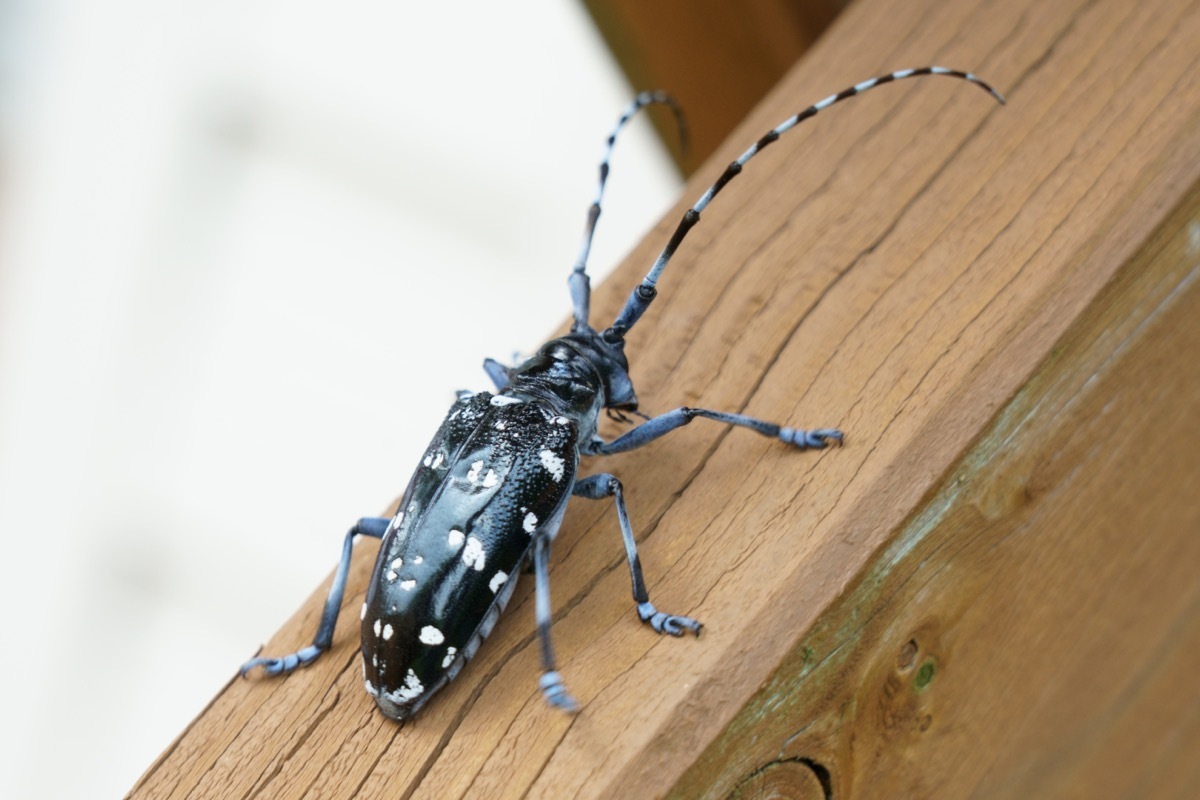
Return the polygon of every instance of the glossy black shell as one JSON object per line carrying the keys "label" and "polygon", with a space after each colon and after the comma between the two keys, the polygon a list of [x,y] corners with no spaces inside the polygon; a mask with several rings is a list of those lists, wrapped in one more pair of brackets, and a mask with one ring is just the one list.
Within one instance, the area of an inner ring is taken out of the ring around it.
{"label": "glossy black shell", "polygon": [[362,612],[362,648],[365,686],[385,715],[404,720],[418,710],[436,690],[454,677],[488,634],[508,600],[536,531],[552,536],[557,530],[575,479],[578,459],[578,432],[575,424],[546,403],[483,392],[458,400],[427,449],[404,494],[399,511],[384,537]]}

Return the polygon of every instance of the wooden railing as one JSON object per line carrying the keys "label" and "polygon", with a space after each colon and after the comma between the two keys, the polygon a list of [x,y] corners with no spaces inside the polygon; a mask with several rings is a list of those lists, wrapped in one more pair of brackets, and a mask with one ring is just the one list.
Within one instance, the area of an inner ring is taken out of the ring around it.
{"label": "wooden railing", "polygon": [[[574,717],[549,710],[538,694],[531,580],[518,587],[507,614],[473,662],[414,722],[399,726],[380,716],[361,684],[356,630],[373,545],[359,545],[333,652],[285,680],[232,681],[135,786],[133,797],[863,797],[1200,797],[1200,663],[1200,130],[1200,8],[1182,0],[956,0],[864,0],[854,3],[696,175],[680,203],[593,298],[596,318],[612,318],[688,204],[751,140],[806,104],[875,73],[933,62],[974,70],[1008,93],[1006,108],[966,84],[933,78],[884,87],[792,132],[756,161],[708,209],[660,284],[661,296],[628,341],[639,396],[648,410],[692,404],[847,431],[843,449],[799,453],[751,434],[700,421],[647,448],[602,462],[624,480],[651,592],[661,608],[705,621],[701,638],[661,639],[636,621],[615,516],[609,503],[573,503],[554,549],[555,634],[562,672],[584,709]],[[319,587],[265,647],[274,654],[308,642],[327,588]]]}

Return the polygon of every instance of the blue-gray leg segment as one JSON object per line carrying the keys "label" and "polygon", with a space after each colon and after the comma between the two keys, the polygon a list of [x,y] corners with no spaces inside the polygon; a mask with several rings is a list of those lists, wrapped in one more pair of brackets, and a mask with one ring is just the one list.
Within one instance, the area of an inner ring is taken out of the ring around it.
{"label": "blue-gray leg segment", "polygon": [[551,705],[571,713],[578,711],[578,705],[568,692],[555,666],[555,659],[550,634],[550,628],[552,620],[549,577],[550,538],[542,533],[537,533],[533,543],[533,563],[535,575],[535,601],[538,633],[541,646],[544,671],[539,681],[539,685],[547,701]]}
{"label": "blue-gray leg segment", "polygon": [[636,541],[630,524],[624,499],[622,485],[616,477],[607,473],[600,473],[578,480],[573,490],[574,495],[592,499],[599,499],[610,496],[614,497],[632,580],[632,590],[639,618],[650,625],[656,632],[679,636],[687,629],[699,635],[702,624],[689,617],[666,614],[657,610],[649,599],[637,550]]}
{"label": "blue-gray leg segment", "polygon": [[837,429],[818,429],[809,431],[782,426],[744,415],[697,408],[681,407],[651,419],[611,442],[592,443],[587,449],[588,454],[607,455],[628,451],[644,445],[690,422],[698,416],[740,427],[744,427],[766,436],[779,439],[788,444],[801,448],[823,448],[831,443],[841,444],[844,435]]}
{"label": "blue-gray leg segment", "polygon": [[348,531],[344,539],[342,555],[327,598],[317,632],[311,645],[296,652],[277,658],[255,658],[245,663],[239,671],[244,678],[254,668],[262,666],[265,674],[271,676],[288,673],[310,663],[331,646],[335,625],[340,612],[350,565],[354,539],[359,535],[382,539],[390,523],[388,518],[362,518]]}
{"label": "blue-gray leg segment", "polygon": [[492,358],[486,358],[483,363],[483,367],[488,376],[498,391],[503,391],[508,385],[510,381],[510,368]]}

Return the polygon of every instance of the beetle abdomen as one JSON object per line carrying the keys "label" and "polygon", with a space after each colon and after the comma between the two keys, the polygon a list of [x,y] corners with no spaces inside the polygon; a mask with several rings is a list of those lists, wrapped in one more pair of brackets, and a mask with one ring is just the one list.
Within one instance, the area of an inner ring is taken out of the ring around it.
{"label": "beetle abdomen", "polygon": [[367,688],[385,714],[400,720],[412,715],[440,687],[454,677],[486,637],[511,596],[517,572],[535,534],[549,532],[559,524],[574,478],[577,460],[575,426],[541,403],[482,393],[456,403],[413,476],[401,508],[383,541],[362,614],[364,673]]}

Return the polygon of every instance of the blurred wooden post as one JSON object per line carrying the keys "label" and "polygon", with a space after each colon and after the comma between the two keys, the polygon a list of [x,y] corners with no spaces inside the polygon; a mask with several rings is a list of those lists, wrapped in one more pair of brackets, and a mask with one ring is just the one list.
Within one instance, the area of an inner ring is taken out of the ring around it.
{"label": "blurred wooden post", "polygon": [[[1011,0],[860,0],[845,14],[704,166],[685,192],[687,205],[756,136],[807,103],[874,73],[933,62],[975,70],[1009,94],[1003,109],[975,88],[937,77],[880,88],[791,133],[751,165],[709,208],[661,283],[659,300],[629,338],[634,378],[646,409],[698,404],[848,432],[844,449],[797,453],[752,435],[699,422],[646,449],[602,462],[625,481],[650,587],[660,608],[704,620],[701,639],[661,639],[636,622],[614,513],[607,503],[574,503],[555,548],[555,633],[563,673],[584,709],[572,718],[548,710],[536,691],[537,655],[529,580],[473,663],[413,723],[398,727],[378,714],[360,686],[356,617],[374,548],[360,546],[333,652],[287,680],[233,681],[141,778],[133,797],[731,797],[1200,797],[1200,411],[1200,11],[1181,0]],[[680,203],[593,298],[596,319],[611,318],[686,206]],[[278,653],[309,640],[326,590],[321,586],[266,646]]]}
{"label": "blurred wooden post", "polygon": [[687,154],[680,154],[669,116],[655,117],[656,126],[685,175],[690,175],[711,154],[828,27],[848,0],[743,0],[734,4],[723,0],[583,0],[586,7],[634,90],[663,89],[673,93],[687,113],[692,144]]}

